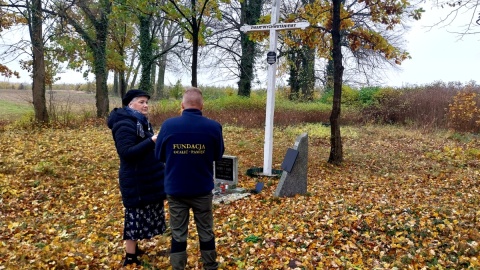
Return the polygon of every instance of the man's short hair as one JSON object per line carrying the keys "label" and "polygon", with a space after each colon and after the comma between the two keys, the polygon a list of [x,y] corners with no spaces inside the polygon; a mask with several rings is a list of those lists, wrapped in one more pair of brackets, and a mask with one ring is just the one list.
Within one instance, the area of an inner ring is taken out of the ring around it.
{"label": "man's short hair", "polygon": [[189,87],[187,88],[186,88],[184,93],[193,92],[197,93],[203,96],[202,91],[202,90],[196,87]]}
{"label": "man's short hair", "polygon": [[186,87],[183,97],[183,101],[184,105],[191,106],[195,106],[195,107],[199,106],[203,106],[203,96],[202,92],[199,88],[195,87],[188,87],[187,89]]}

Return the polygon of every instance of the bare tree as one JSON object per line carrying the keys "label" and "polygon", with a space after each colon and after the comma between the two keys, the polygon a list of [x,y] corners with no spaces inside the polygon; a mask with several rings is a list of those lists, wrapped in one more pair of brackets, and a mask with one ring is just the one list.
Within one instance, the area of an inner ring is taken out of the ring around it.
{"label": "bare tree", "polygon": [[[245,24],[256,24],[261,14],[263,0],[250,0],[248,1],[234,1],[227,3],[222,3],[220,7],[222,11],[222,18],[210,21],[208,27],[212,30],[212,34],[207,41],[207,54],[211,57],[206,61],[210,61],[209,65],[215,70],[215,77],[217,81],[226,80],[237,80],[238,90],[238,95],[249,97],[255,75],[255,60],[259,53],[256,42],[250,39],[248,35],[240,31],[241,26]],[[222,76],[217,76],[220,71]]]}
{"label": "bare tree", "polygon": [[447,10],[447,14],[431,27],[442,27],[450,25],[459,18],[461,17],[462,19],[467,18],[467,23],[459,27],[463,30],[457,30],[451,32],[457,34],[458,34],[461,38],[466,35],[475,35],[480,34],[480,2],[476,0],[454,1],[444,0],[436,0],[432,2],[435,7]]}
{"label": "bare tree", "polygon": [[168,0],[166,5],[162,6],[162,9],[165,13],[168,19],[176,22],[181,25],[186,37],[192,44],[191,76],[191,86],[197,86],[198,82],[198,76],[197,72],[199,64],[199,48],[205,45],[206,34],[208,35],[207,27],[209,18],[222,16],[218,7],[218,0],[209,0],[199,1],[195,0],[187,1],[180,1]]}
{"label": "bare tree", "polygon": [[[158,22],[159,26],[156,36],[161,38],[158,49],[156,62],[158,66],[157,82],[156,87],[154,92],[154,96],[159,98],[163,98],[167,95],[164,93],[165,87],[165,76],[167,69],[169,63],[173,63],[173,59],[176,54],[180,51],[180,44],[183,44],[183,33],[179,25],[172,23],[164,23]],[[169,58],[172,61],[168,61]],[[178,59],[182,59],[181,57]]]}
{"label": "bare tree", "polygon": [[49,119],[45,96],[45,84],[46,74],[45,63],[44,36],[43,29],[44,15],[42,7],[42,1],[38,0],[28,1],[20,1],[0,2],[0,8],[5,8],[11,10],[9,11],[18,15],[15,16],[22,16],[24,19],[19,21],[25,22],[28,27],[31,47],[31,61],[23,61],[24,69],[31,70],[33,79],[32,84],[32,93],[35,116],[35,121],[39,123],[47,123]]}

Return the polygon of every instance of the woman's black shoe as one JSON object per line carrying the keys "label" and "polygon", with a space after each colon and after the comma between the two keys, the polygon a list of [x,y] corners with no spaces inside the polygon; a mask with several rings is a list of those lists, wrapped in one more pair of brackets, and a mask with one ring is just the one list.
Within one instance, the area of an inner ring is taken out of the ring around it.
{"label": "woman's black shoe", "polygon": [[135,248],[135,255],[140,256],[146,253],[146,252],[138,247],[138,243]]}
{"label": "woman's black shoe", "polygon": [[142,265],[141,264],[141,263],[138,259],[136,254],[134,254],[126,253],[126,257],[124,262],[123,265],[124,266],[135,264],[138,266]]}

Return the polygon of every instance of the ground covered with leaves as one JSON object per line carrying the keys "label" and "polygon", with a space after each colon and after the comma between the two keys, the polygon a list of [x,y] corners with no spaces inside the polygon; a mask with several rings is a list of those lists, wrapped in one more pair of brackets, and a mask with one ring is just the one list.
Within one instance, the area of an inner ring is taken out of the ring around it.
{"label": "ground covered with leaves", "polygon": [[[221,269],[480,269],[480,162],[480,144],[478,136],[439,132],[425,132],[397,127],[346,127],[342,128],[345,162],[340,166],[332,166],[326,162],[329,152],[329,128],[311,124],[274,129],[274,168],[279,168],[288,147],[292,147],[296,137],[306,131],[309,137],[308,195],[277,199],[273,196],[279,178],[246,176],[246,170],[263,165],[264,130],[224,126],[226,153],[239,158],[239,186],[250,190],[259,181],[266,183],[263,192],[229,203],[214,206],[215,230]],[[117,181],[118,158],[108,129],[104,126],[92,126],[81,129],[65,129],[21,130],[5,128],[0,134],[0,269],[119,269],[124,255],[124,244],[122,240],[123,212]],[[139,244],[148,252],[142,256],[143,269],[169,269],[168,257],[169,239],[167,234]],[[188,269],[201,269],[195,226],[190,222]]]}

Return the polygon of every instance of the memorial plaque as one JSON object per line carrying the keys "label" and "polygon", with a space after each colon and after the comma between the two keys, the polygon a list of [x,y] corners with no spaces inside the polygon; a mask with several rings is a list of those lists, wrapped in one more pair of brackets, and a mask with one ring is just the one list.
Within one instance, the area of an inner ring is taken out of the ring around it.
{"label": "memorial plaque", "polygon": [[275,63],[276,61],[277,56],[275,52],[271,51],[270,50],[267,54],[267,63],[271,65]]}
{"label": "memorial plaque", "polygon": [[286,171],[290,173],[294,165],[299,152],[297,150],[290,148],[288,148],[284,159],[281,165],[281,168]]}
{"label": "memorial plaque", "polygon": [[238,185],[238,161],[237,157],[233,156],[228,156],[224,155],[221,160],[214,162],[214,172],[215,184],[223,182],[224,184],[233,185]]}

